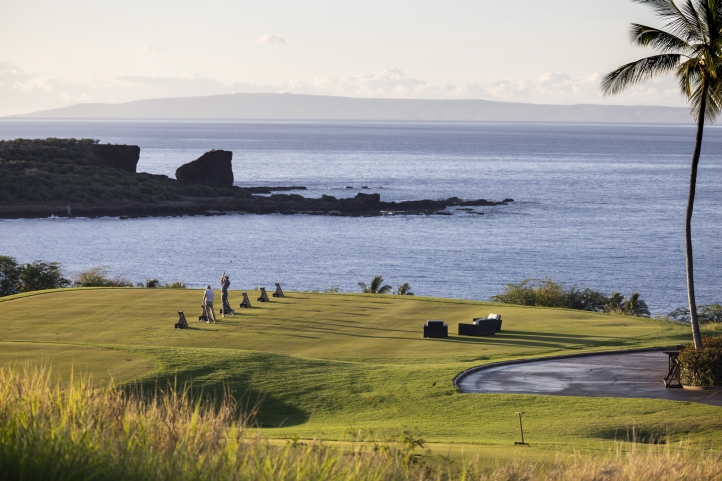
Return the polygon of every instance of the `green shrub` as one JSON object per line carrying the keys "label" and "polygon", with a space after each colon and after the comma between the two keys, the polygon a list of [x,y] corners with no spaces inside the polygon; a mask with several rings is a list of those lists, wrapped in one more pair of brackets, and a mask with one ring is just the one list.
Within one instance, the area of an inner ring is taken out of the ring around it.
{"label": "green shrub", "polygon": [[14,258],[7,256],[0,256],[0,297],[5,296],[12,295],[20,292],[22,268],[17,263]]}
{"label": "green shrub", "polygon": [[[699,324],[718,324],[722,323],[722,305],[718,303],[712,303],[714,304],[701,305],[697,307]],[[690,310],[686,307],[680,307],[668,313],[658,316],[658,318],[676,322],[690,324]]]}
{"label": "green shrub", "polygon": [[133,286],[132,282],[117,277],[113,278],[108,277],[109,267],[104,265],[91,268],[78,274],[75,279],[74,285],[78,287],[131,287]]}
{"label": "green shrub", "polygon": [[633,292],[628,299],[617,292],[612,292],[612,296],[608,297],[600,292],[586,288],[582,290],[575,285],[568,289],[548,278],[542,279],[526,279],[517,284],[506,284],[505,291],[490,298],[491,302],[532,306],[575,309],[596,312],[606,312],[624,315],[643,317],[649,317],[649,310],[645,302],[639,298],[639,293]]}
{"label": "green shrub", "polygon": [[566,308],[584,310],[596,312],[603,312],[609,299],[601,293],[590,289],[581,290],[575,285],[568,289],[548,278],[543,279],[526,279],[517,284],[507,284],[503,293],[492,296],[490,300],[494,302],[532,306]]}
{"label": "green shrub", "polygon": [[20,292],[26,292],[49,289],[54,289],[67,287],[71,284],[70,280],[63,277],[61,271],[61,265],[56,262],[46,262],[39,260],[23,265],[20,277],[21,285]]}
{"label": "green shrub", "polygon": [[694,349],[692,344],[687,345],[684,351],[680,353],[679,357],[680,369],[680,379],[683,384],[689,386],[722,386],[722,336],[714,337],[705,336],[702,343],[703,345],[702,349]]}

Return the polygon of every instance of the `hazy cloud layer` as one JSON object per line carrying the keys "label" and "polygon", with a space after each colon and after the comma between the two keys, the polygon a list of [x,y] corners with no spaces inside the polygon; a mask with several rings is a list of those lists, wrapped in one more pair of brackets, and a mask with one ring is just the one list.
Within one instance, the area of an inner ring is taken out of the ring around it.
{"label": "hazy cloud layer", "polygon": [[264,45],[271,45],[273,44],[284,45],[287,43],[284,39],[274,35],[266,34],[256,39],[253,43],[255,44]]}
{"label": "hazy cloud layer", "polygon": [[599,91],[600,72],[580,79],[557,73],[549,73],[528,79],[508,79],[487,84],[481,83],[459,86],[449,85],[441,86],[407,76],[398,68],[387,68],[375,74],[346,77],[322,77],[309,81],[294,80],[266,85],[239,83],[229,85],[195,74],[178,77],[129,76],[111,77],[60,77],[26,73],[21,68],[6,62],[0,62],[0,116],[56,108],[84,102],[97,102],[114,103],[153,98],[260,92],[327,95],[369,98],[448,99],[481,99],[518,102],[561,104],[600,103],[660,105],[684,106],[673,78],[667,78],[651,82],[624,95],[604,100]]}
{"label": "hazy cloud layer", "polygon": [[477,83],[462,86],[433,84],[407,76],[398,68],[387,68],[376,74],[347,77],[319,77],[310,82],[294,81],[267,85],[233,84],[234,92],[271,92],[345,96],[367,98],[451,99],[481,99],[513,102],[559,104],[599,103],[659,105],[679,106],[683,105],[675,80],[670,77],[647,83],[623,95],[605,99],[598,90],[603,73],[595,73],[585,78],[574,78],[566,74],[547,73],[532,79],[508,79],[487,84]]}
{"label": "hazy cloud layer", "polygon": [[153,45],[148,45],[146,44],[139,48],[139,51],[142,52],[158,51],[162,51],[165,49],[161,46]]}

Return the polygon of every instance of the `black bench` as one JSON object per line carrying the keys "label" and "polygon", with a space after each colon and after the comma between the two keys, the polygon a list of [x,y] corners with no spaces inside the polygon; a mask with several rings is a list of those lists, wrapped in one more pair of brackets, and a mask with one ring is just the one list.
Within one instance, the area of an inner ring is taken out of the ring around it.
{"label": "black bench", "polygon": [[490,313],[487,318],[474,318],[472,319],[472,323],[476,323],[480,321],[493,320],[496,322],[496,331],[497,333],[501,331],[502,323],[501,315]]}
{"label": "black bench", "polygon": [[423,326],[424,338],[448,338],[448,326],[441,320],[428,320],[426,324]]}
{"label": "black bench", "polygon": [[466,324],[460,323],[458,326],[458,334],[468,336],[489,336],[494,335],[501,330],[502,322],[500,315],[491,313],[487,318],[474,318],[471,324]]}

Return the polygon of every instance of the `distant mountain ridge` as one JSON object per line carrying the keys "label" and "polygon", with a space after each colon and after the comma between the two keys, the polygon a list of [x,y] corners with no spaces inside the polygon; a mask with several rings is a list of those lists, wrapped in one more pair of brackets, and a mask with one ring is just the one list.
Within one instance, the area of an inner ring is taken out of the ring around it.
{"label": "distant mountain ridge", "polygon": [[691,124],[692,120],[687,109],[675,107],[596,105],[591,104],[563,105],[530,104],[477,100],[440,100],[372,99],[326,96],[262,93],[241,93],[208,96],[150,99],[115,104],[83,103],[62,108],[6,117],[11,118],[58,119],[213,120],[275,120],[358,121],[472,121],[497,122],[611,123],[684,124]]}

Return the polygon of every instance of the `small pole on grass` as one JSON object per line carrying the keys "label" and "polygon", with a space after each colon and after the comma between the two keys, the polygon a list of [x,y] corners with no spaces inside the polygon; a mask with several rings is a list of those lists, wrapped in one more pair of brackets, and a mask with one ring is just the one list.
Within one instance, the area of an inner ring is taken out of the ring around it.
{"label": "small pole on grass", "polygon": [[524,442],[524,435],[522,421],[522,416],[525,412],[516,412],[517,415],[518,413],[519,418],[519,422],[521,437],[521,442],[515,442],[515,445],[527,445],[529,444]]}

